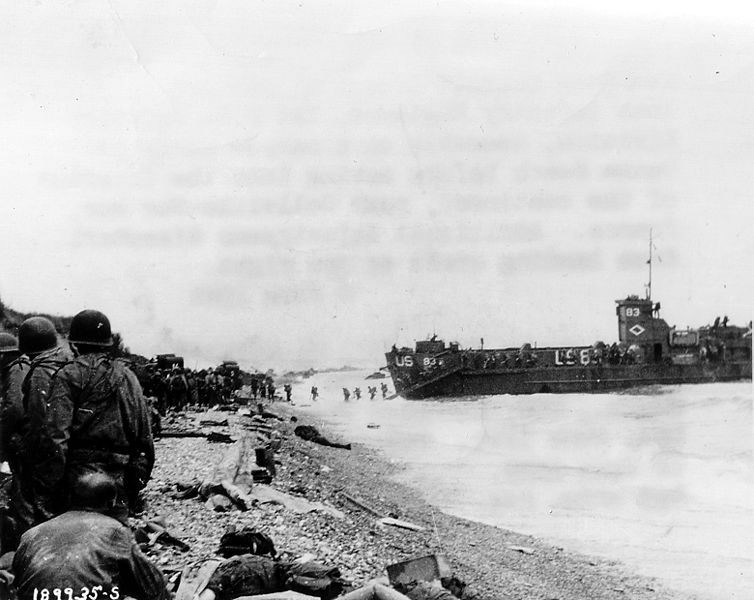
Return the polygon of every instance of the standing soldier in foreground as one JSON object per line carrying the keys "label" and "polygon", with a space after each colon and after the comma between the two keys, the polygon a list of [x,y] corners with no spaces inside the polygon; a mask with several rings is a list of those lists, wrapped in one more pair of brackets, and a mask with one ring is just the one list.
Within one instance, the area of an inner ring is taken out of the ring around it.
{"label": "standing soldier in foreground", "polygon": [[40,441],[34,462],[35,492],[40,507],[51,517],[66,511],[72,483],[88,472],[103,472],[115,481],[117,492],[116,504],[107,514],[126,524],[130,507],[136,506],[139,491],[144,488],[150,477],[154,459],[154,451],[149,412],[136,376],[123,362],[112,357],[110,351],[113,342],[109,320],[100,311],[84,310],[72,319],[69,338],[77,357],[58,372],[53,381],[44,421],[40,425]]}
{"label": "standing soldier in foreground", "polygon": [[14,428],[15,422],[22,406],[22,382],[28,370],[29,362],[27,357],[20,356],[17,337],[5,332],[0,332],[0,463],[9,459],[9,440]]}
{"label": "standing soldier in foreground", "polygon": [[30,428],[30,423],[35,412],[43,418],[53,375],[71,358],[70,354],[58,345],[57,332],[53,323],[45,317],[38,316],[26,319],[19,328],[19,351],[29,359],[28,369],[22,384],[22,399],[14,419],[13,430],[4,434],[9,434],[8,441],[11,446],[11,469],[13,473],[13,487],[10,500],[10,515],[14,522],[15,532],[17,537],[39,521],[35,514],[31,474],[32,466],[29,461],[29,451],[37,446],[36,431]]}
{"label": "standing soldier in foreground", "polygon": [[[20,354],[16,337],[3,331],[0,335],[0,462],[8,461],[12,473],[17,472],[16,454],[10,441],[12,435],[16,428],[22,405],[22,382],[28,370],[29,364],[28,358]],[[0,555],[14,549],[17,541],[15,521],[6,509],[0,509]]]}

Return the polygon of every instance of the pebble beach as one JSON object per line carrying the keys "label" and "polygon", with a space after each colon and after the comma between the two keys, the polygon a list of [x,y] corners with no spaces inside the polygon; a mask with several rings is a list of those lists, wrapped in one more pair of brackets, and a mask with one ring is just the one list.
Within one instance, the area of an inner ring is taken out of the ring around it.
{"label": "pebble beach", "polygon": [[[324,436],[336,442],[349,442],[333,436],[326,423],[298,413],[295,406],[274,402],[267,408],[282,420],[269,420],[280,433],[282,444],[276,455],[277,473],[270,486],[281,491],[336,510],[300,513],[278,504],[258,504],[245,511],[234,507],[226,512],[215,512],[201,500],[173,498],[177,485],[200,481],[208,476],[230,446],[211,442],[202,437],[166,438],[156,440],[156,466],[146,492],[147,507],[134,524],[160,517],[172,534],[190,546],[187,551],[158,543],[147,551],[170,579],[187,565],[200,560],[216,558],[220,538],[229,526],[250,527],[271,537],[278,552],[291,558],[313,554],[319,562],[339,568],[343,577],[355,588],[385,574],[386,565],[431,554],[443,554],[455,575],[468,585],[463,597],[481,600],[525,599],[530,600],[611,600],[616,599],[688,600],[693,597],[663,587],[658,581],[634,574],[618,562],[575,553],[530,536],[445,514],[424,501],[418,492],[393,480],[402,467],[356,443],[348,450],[322,446],[298,438],[292,431],[297,424],[315,425]],[[243,434],[243,409],[237,413],[219,412],[190,412],[179,418],[182,427],[189,429],[202,420],[228,420],[228,426],[203,427],[202,431],[225,433],[236,439]],[[377,523],[380,516],[405,521],[422,529],[413,530]]]}

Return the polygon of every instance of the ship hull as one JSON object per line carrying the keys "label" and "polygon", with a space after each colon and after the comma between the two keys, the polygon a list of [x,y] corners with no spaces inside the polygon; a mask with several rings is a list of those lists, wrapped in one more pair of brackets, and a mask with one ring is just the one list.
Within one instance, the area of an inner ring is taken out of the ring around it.
{"label": "ship hull", "polygon": [[397,393],[409,399],[453,396],[554,393],[598,393],[640,386],[700,383],[752,379],[752,334],[751,321],[747,327],[729,325],[727,318],[716,318],[714,324],[681,330],[669,326],[659,315],[660,304],[634,295],[617,301],[619,341],[609,345],[599,341],[591,345],[534,347],[527,343],[519,347],[495,348],[462,349],[457,342],[446,344],[435,336],[430,339],[416,342],[415,348],[393,346],[385,356]]}
{"label": "ship hull", "polygon": [[653,364],[631,365],[601,365],[511,369],[499,370],[459,370],[429,382],[408,387],[396,385],[396,393],[408,399],[421,399],[437,397],[456,397],[482,395],[554,393],[599,393],[651,385],[694,384],[752,379],[751,363],[742,362],[719,365],[661,365]]}

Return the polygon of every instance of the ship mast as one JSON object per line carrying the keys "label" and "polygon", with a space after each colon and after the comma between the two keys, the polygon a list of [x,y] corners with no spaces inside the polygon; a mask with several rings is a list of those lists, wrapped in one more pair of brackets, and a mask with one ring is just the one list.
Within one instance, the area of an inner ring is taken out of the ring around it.
{"label": "ship mast", "polygon": [[646,286],[646,299],[651,300],[652,273],[652,228],[650,228],[649,237],[649,257],[647,262],[648,266],[649,276],[648,282]]}

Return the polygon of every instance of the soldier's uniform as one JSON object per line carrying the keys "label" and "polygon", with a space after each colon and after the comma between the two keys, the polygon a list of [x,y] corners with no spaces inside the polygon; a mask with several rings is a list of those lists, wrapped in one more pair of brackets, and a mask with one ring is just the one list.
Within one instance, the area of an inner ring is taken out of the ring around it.
{"label": "soldier's uniform", "polygon": [[[136,375],[121,360],[113,358],[101,348],[112,342],[109,322],[102,312],[87,310],[75,316],[71,325],[71,341],[82,354],[58,371],[53,381],[43,420],[39,425],[39,442],[35,448],[34,467],[34,486],[39,508],[50,516],[66,511],[72,483],[87,472],[105,472],[115,481],[118,493],[114,509],[108,515],[127,523],[128,508],[135,505],[140,491],[147,484],[154,462],[154,450],[150,424],[150,413]],[[31,418],[39,420],[40,412],[31,409]]]}
{"label": "soldier's uniform", "polygon": [[129,504],[133,504],[150,477],[154,461],[154,450],[150,424],[150,412],[135,374],[121,361],[100,352],[80,356],[58,372],[51,389],[43,425],[40,432],[39,454],[35,470],[38,488],[43,499],[42,509],[54,514],[60,514],[67,507],[54,499],[66,499],[71,483],[87,471],[103,471],[112,477],[118,489],[115,512],[111,515],[125,523]]}
{"label": "soldier's uniform", "polygon": [[13,472],[19,447],[14,448],[18,442],[14,435],[18,430],[18,425],[23,415],[23,382],[29,370],[30,362],[27,356],[21,355],[11,362],[2,377],[2,399],[0,407],[0,460],[7,460]]}
{"label": "soldier's uniform", "polygon": [[[27,357],[19,354],[18,341],[15,337],[5,332],[0,332],[0,462],[7,461],[12,473],[17,473],[19,469],[18,464],[21,457],[20,448],[14,435],[22,412],[22,382],[28,370],[29,362]],[[15,518],[11,515],[12,510],[7,506],[0,507],[0,554],[15,549],[19,534]],[[11,498],[18,494],[15,475],[12,480],[9,494]]]}
{"label": "soldier's uniform", "polygon": [[29,395],[44,398],[48,392],[52,376],[71,356],[57,345],[57,333],[54,325],[47,317],[35,316],[25,320],[19,328],[18,350],[23,355],[11,364],[6,382],[3,409],[2,437],[4,454],[7,458],[13,475],[12,484],[9,495],[8,518],[5,522],[6,530],[3,534],[3,543],[10,548],[15,547],[20,535],[36,523],[31,475],[33,467],[29,460],[29,450],[36,444],[30,424]]}
{"label": "soldier's uniform", "polygon": [[[38,423],[44,418],[44,412],[54,374],[71,359],[70,353],[62,348],[56,347],[35,356],[30,362],[22,386],[22,410],[17,421],[15,431],[11,438],[11,442],[18,453],[14,466],[14,485],[11,497],[11,513],[17,521],[21,531],[25,531],[40,521],[40,516],[35,516],[32,479],[33,467],[29,460],[30,451],[37,446],[39,431],[29,426],[33,419]],[[38,414],[32,416],[33,411]]]}
{"label": "soldier's uniform", "polygon": [[[19,600],[36,600],[41,590],[73,589],[75,593],[99,587],[110,599],[125,596],[147,600],[168,600],[170,596],[161,573],[139,549],[129,529],[111,518],[91,511],[69,511],[28,531],[23,537],[13,561]],[[56,597],[50,592],[49,598]]]}
{"label": "soldier's uniform", "polygon": [[61,597],[61,591],[69,600],[79,592],[85,599],[91,591],[91,599],[101,598],[113,600],[130,597],[142,600],[169,600],[170,596],[163,575],[140,550],[129,528],[102,513],[112,504],[115,496],[115,484],[104,474],[91,474],[77,480],[75,493],[71,499],[72,509],[27,531],[23,536],[12,561],[18,600],[34,600]]}

